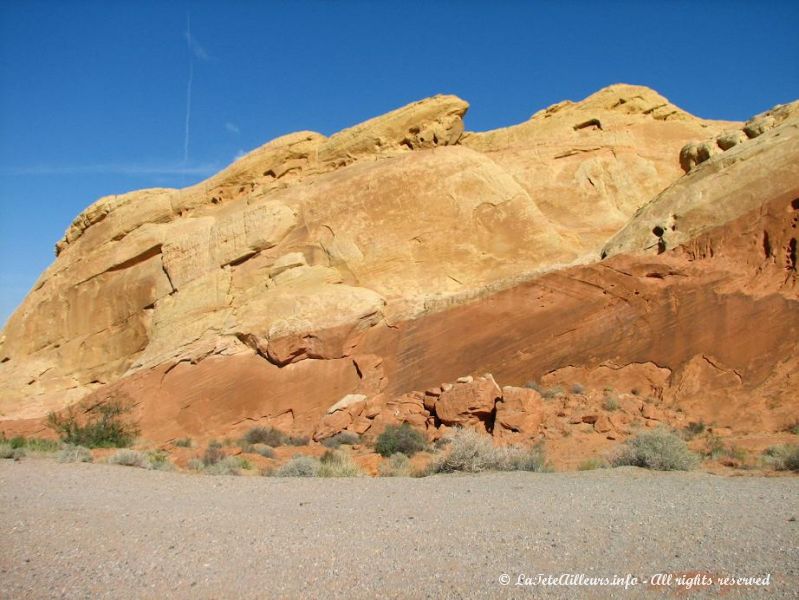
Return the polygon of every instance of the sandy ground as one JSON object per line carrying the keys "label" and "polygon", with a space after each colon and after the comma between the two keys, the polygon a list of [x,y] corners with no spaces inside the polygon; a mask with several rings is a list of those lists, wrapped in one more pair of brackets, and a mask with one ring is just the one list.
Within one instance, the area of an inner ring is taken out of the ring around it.
{"label": "sandy ground", "polygon": [[[48,459],[28,459],[20,462],[0,461],[0,598],[15,598],[617,598],[660,597],[797,598],[799,588],[799,477],[721,477],[699,473],[654,473],[631,468],[575,473],[510,473],[440,476],[418,479],[280,479],[256,477],[218,477],[160,472],[96,464],[58,464]],[[629,587],[543,585],[538,576],[558,578],[563,574],[640,579]],[[769,576],[768,586],[686,587],[691,581],[722,576]],[[518,585],[520,575],[539,585]]]}

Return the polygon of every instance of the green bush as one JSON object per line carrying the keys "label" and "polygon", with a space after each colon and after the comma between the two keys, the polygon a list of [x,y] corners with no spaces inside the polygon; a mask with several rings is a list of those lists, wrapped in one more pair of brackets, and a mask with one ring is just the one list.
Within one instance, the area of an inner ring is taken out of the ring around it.
{"label": "green bush", "polygon": [[356,434],[344,431],[322,441],[322,445],[328,448],[337,448],[343,445],[349,445],[351,446],[360,443],[360,437]]}
{"label": "green bush", "polygon": [[395,453],[382,461],[378,468],[378,472],[381,477],[406,477],[411,475],[411,465],[409,457],[402,453]]}
{"label": "green bush", "polygon": [[193,446],[193,442],[191,438],[185,437],[187,438],[184,438],[178,439],[173,442],[174,446],[179,447],[190,448]]}
{"label": "green bush", "polygon": [[657,429],[650,432],[644,432],[626,441],[624,445],[612,459],[613,466],[634,466],[663,471],[680,470],[689,470],[695,468],[699,461],[699,457],[689,450],[683,439],[664,429]]}
{"label": "green bush", "polygon": [[764,451],[764,461],[766,465],[777,470],[784,471],[788,470],[793,471],[799,471],[799,445],[787,445],[773,446]]}
{"label": "green bush", "polygon": [[308,456],[301,456],[299,455],[294,457],[275,471],[270,474],[277,477],[317,477],[321,468],[321,464],[318,459]]}
{"label": "green bush", "polygon": [[429,473],[467,472],[474,473],[488,471],[532,471],[539,472],[548,470],[543,449],[540,445],[528,450],[514,446],[502,447],[496,447],[488,435],[469,429],[461,429],[454,433],[445,453],[437,457],[429,466]]}
{"label": "green bush", "polygon": [[409,425],[408,423],[404,423],[398,426],[389,424],[376,440],[375,451],[383,457],[388,457],[396,453],[402,453],[407,456],[411,456],[417,452],[424,450],[427,445],[426,440],[423,434]]}
{"label": "green bush", "polygon": [[56,460],[61,463],[82,462],[92,462],[93,458],[89,449],[82,446],[70,444],[65,444],[61,449],[56,456]]}
{"label": "green bush", "polygon": [[327,450],[320,460],[320,466],[317,474],[320,477],[354,477],[363,475],[363,473],[350,454],[340,450]]}
{"label": "green bush", "polygon": [[51,412],[47,418],[48,425],[58,434],[62,442],[73,445],[78,445],[91,448],[104,447],[128,447],[140,432],[135,424],[125,420],[125,415],[131,412],[131,407],[116,401],[109,401],[93,407],[87,411],[85,421],[81,424],[73,408],[69,409],[65,415],[59,415]]}

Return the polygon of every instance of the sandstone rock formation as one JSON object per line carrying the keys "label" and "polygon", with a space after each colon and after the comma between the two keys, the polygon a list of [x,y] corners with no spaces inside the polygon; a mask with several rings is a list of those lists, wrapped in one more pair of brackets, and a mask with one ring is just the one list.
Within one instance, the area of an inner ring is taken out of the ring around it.
{"label": "sandstone rock formation", "polygon": [[778,108],[745,124],[702,120],[687,114],[648,88],[616,84],[580,102],[556,104],[517,126],[484,133],[463,132],[467,104],[454,96],[435,96],[330,136],[303,131],[267,143],[208,180],[184,190],[154,189],[101,199],[78,216],[57,246],[57,257],[4,328],[0,344],[0,429],[36,430],[47,413],[81,401],[99,403],[112,396],[135,404],[143,435],[156,442],[183,436],[225,435],[256,424],[270,424],[320,440],[342,430],[373,434],[391,422],[409,422],[433,435],[449,425],[490,426],[498,439],[531,439],[564,428],[571,417],[605,438],[623,435],[626,425],[586,404],[561,408],[568,417],[546,416],[534,391],[499,386],[478,374],[490,372],[507,387],[549,378],[570,386],[567,374],[576,369],[582,382],[614,375],[629,380],[663,405],[647,421],[677,407],[750,431],[773,429],[799,417],[795,392],[799,325],[796,286],[796,226],[799,213],[799,153],[795,104]]}

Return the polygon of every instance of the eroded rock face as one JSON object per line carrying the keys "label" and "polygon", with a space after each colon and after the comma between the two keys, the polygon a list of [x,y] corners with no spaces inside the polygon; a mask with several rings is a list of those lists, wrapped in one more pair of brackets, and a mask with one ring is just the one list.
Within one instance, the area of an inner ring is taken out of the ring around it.
{"label": "eroded rock face", "polygon": [[[77,217],[58,247],[58,256],[8,323],[0,340],[0,420],[36,424],[48,413],[83,399],[95,403],[114,393],[135,403],[144,436],[156,441],[189,435],[221,435],[252,424],[269,424],[322,439],[343,430],[375,436],[388,424],[408,422],[436,437],[443,426],[493,427],[497,438],[526,440],[553,430],[530,389],[500,388],[486,378],[456,382],[462,374],[493,372],[501,382],[515,385],[568,367],[599,373],[609,367],[652,363],[668,373],[665,383],[653,372],[644,389],[659,388],[658,401],[695,407],[707,381],[723,390],[703,404],[727,419],[723,396],[737,407],[752,393],[787,399],[794,377],[789,357],[796,355],[796,216],[798,208],[796,125],[790,104],[745,125],[695,119],[646,87],[612,86],[580,102],[557,104],[514,127],[483,133],[462,133],[467,103],[448,95],[424,100],[329,137],[304,131],[271,141],[205,182],[183,190],[149,190],[101,199]],[[623,435],[624,424],[577,399],[563,413],[607,436]],[[713,154],[682,176],[680,148],[702,142],[713,135]],[[770,427],[787,419],[793,405],[787,400],[756,425]],[[327,412],[348,394],[366,398]],[[602,247],[613,259],[598,263]]]}

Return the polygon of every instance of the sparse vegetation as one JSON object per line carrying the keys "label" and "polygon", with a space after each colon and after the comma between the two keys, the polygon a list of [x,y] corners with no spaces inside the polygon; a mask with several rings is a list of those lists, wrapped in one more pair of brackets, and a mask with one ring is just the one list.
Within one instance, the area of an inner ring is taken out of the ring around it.
{"label": "sparse vegetation", "polygon": [[799,445],[795,445],[785,444],[786,445],[772,446],[765,450],[763,454],[763,462],[769,467],[781,471],[799,471]]}
{"label": "sparse vegetation", "polygon": [[273,427],[262,427],[258,426],[251,429],[245,434],[244,439],[248,444],[264,444],[268,446],[275,447],[287,445],[298,446],[308,445],[310,438],[302,436],[291,436]]}
{"label": "sparse vegetation", "polygon": [[320,458],[320,466],[318,472],[318,477],[352,477],[364,475],[363,473],[350,454],[340,450],[329,450]]}
{"label": "sparse vegetation", "polygon": [[173,442],[175,447],[190,448],[193,446],[193,442],[191,438],[184,438],[178,439]]}
{"label": "sparse vegetation", "polygon": [[382,461],[378,468],[378,472],[381,477],[405,477],[411,475],[411,465],[409,457],[402,453],[395,453]]}
{"label": "sparse vegetation", "polygon": [[70,444],[65,444],[61,449],[56,456],[56,460],[61,463],[82,462],[92,462],[93,458],[89,449],[82,446]]}
{"label": "sparse vegetation", "polygon": [[114,455],[110,456],[107,461],[110,464],[143,468],[148,468],[150,464],[147,456],[143,453],[138,451],[126,449],[122,449],[117,451]]}
{"label": "sparse vegetation", "polygon": [[571,393],[574,394],[584,394],[585,390],[584,386],[578,383],[576,383],[571,386]]}
{"label": "sparse vegetation", "polygon": [[360,443],[360,437],[356,434],[344,431],[322,441],[322,445],[328,448],[337,448],[343,445],[349,445],[351,446]]}
{"label": "sparse vegetation", "polygon": [[3,442],[5,443],[0,443],[0,459],[9,459],[18,460],[25,456],[25,452],[24,448],[18,447],[14,447],[9,443]]}
{"label": "sparse vegetation", "polygon": [[236,476],[240,474],[240,470],[250,468],[249,462],[238,457],[227,456],[210,465],[206,465],[202,471],[207,474],[216,476],[223,475],[229,475]]}
{"label": "sparse vegetation", "polygon": [[203,454],[202,461],[203,465],[207,467],[216,464],[225,458],[225,454],[222,450],[222,444],[216,441],[211,441]]}
{"label": "sparse vegetation", "polygon": [[39,438],[27,438],[23,436],[16,436],[7,440],[4,437],[0,438],[0,444],[10,446],[10,448],[17,450],[21,450],[20,456],[26,455],[30,452],[35,453],[52,453],[57,451],[60,447],[60,443],[54,440]]}
{"label": "sparse vegetation", "polygon": [[269,446],[261,444],[256,444],[250,447],[250,451],[259,455],[266,458],[274,458],[275,456],[274,450]]}
{"label": "sparse vegetation", "polygon": [[545,388],[536,381],[532,380],[524,384],[523,387],[534,390],[540,394],[544,394]]}
{"label": "sparse vegetation", "polygon": [[620,406],[618,399],[614,395],[609,395],[605,397],[602,406],[602,408],[607,411],[613,412],[619,410]]}
{"label": "sparse vegetation", "polygon": [[278,477],[317,477],[322,464],[318,459],[308,456],[297,455],[290,460],[275,471],[268,474]]}
{"label": "sparse vegetation", "polygon": [[58,434],[62,442],[91,448],[106,447],[127,447],[133,442],[139,432],[138,427],[133,423],[127,420],[126,416],[131,412],[131,407],[117,401],[110,401],[90,408],[86,413],[85,419],[82,423],[72,407],[63,416],[51,412],[47,418],[48,425]]}
{"label": "sparse vegetation", "polygon": [[541,395],[546,399],[553,399],[564,395],[565,391],[563,387],[558,385],[551,388],[545,390]]}
{"label": "sparse vegetation", "polygon": [[547,469],[543,448],[538,446],[528,450],[512,446],[506,447],[496,447],[489,436],[470,429],[462,429],[451,435],[451,442],[446,451],[432,462],[429,468],[430,473],[501,471],[523,470],[528,471],[543,471]]}
{"label": "sparse vegetation", "polygon": [[167,452],[158,450],[147,452],[147,458],[150,469],[164,471],[171,471],[175,468],[172,462],[170,461]]}
{"label": "sparse vegetation", "polygon": [[634,466],[663,471],[678,470],[689,470],[695,468],[699,460],[698,456],[689,450],[683,439],[665,429],[657,429],[653,431],[641,433],[635,437],[628,440],[612,460],[613,466]]}
{"label": "sparse vegetation", "polygon": [[402,453],[407,456],[411,456],[420,451],[424,450],[427,445],[426,440],[423,434],[409,425],[408,423],[404,423],[398,426],[394,425],[387,426],[383,432],[378,436],[375,446],[375,451],[383,457],[388,457],[396,453]]}
{"label": "sparse vegetation", "polygon": [[687,426],[683,430],[682,436],[687,440],[690,440],[701,434],[705,432],[706,426],[702,420],[698,422],[689,422]]}
{"label": "sparse vegetation", "polygon": [[578,465],[578,471],[586,471],[607,468],[608,464],[606,460],[602,459],[603,458],[593,457],[585,460]]}

